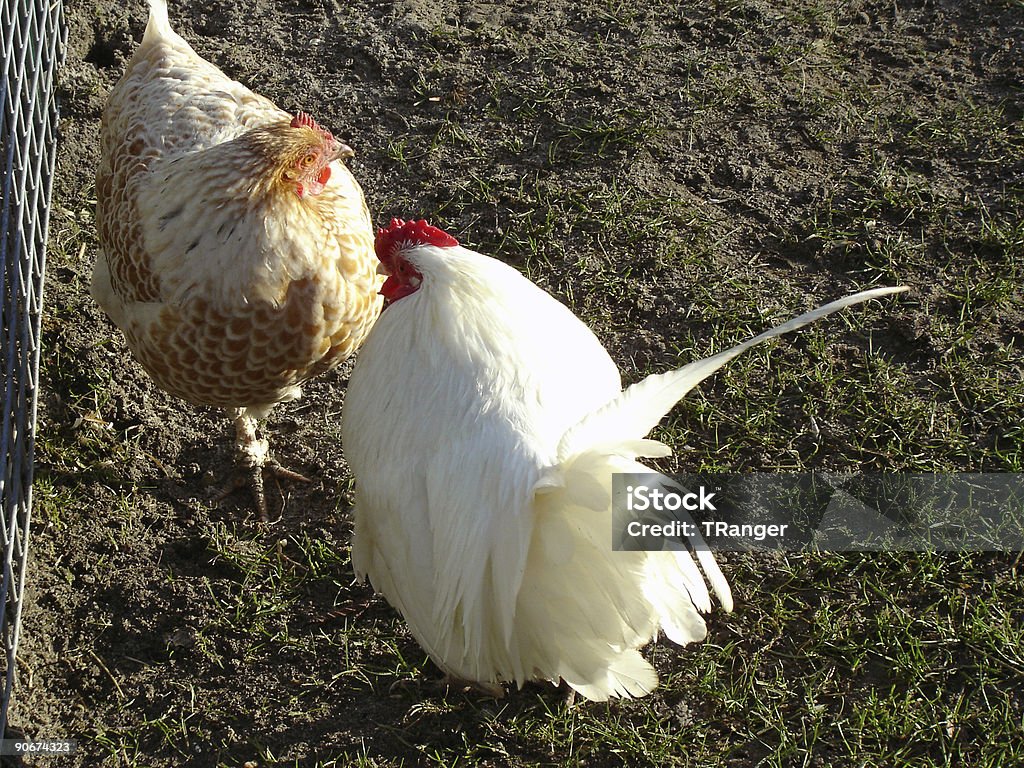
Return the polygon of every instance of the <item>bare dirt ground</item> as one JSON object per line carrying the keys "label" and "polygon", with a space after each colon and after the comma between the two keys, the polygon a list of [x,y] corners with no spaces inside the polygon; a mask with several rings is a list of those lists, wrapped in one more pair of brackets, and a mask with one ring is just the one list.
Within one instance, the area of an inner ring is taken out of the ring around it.
{"label": "bare dirt ground", "polygon": [[[352,168],[380,224],[393,215],[429,217],[472,245],[520,267],[594,325],[630,380],[693,358],[828,298],[875,284],[909,283],[914,294],[868,311],[867,328],[837,321],[812,342],[793,341],[717,379],[664,430],[679,455],[665,469],[696,465],[741,470],[811,467],[1020,472],[1024,463],[1022,244],[1024,9],[1019,2],[740,0],[694,3],[278,0],[169,0],[172,24],[205,57],[287,109],[306,109],[357,150]],[[190,407],[154,388],[87,293],[95,252],[93,181],[101,108],[145,26],[142,0],[68,0],[69,50],[61,76],[62,134],[52,217],[32,564],[12,724],[34,736],[79,738],[78,755],[36,763],[56,766],[429,765],[832,765],[859,757],[864,765],[983,763],[982,733],[999,728],[965,713],[1003,701],[1002,721],[1021,723],[1020,655],[956,644],[969,620],[950,619],[948,659],[933,694],[957,715],[940,728],[899,734],[909,726],[863,723],[864,740],[809,735],[811,712],[831,726],[907,683],[874,623],[882,603],[909,617],[946,593],[982,584],[1003,621],[1020,626],[1022,604],[1013,555],[934,562],[935,582],[915,582],[932,560],[727,558],[740,603],[732,617],[714,616],[706,648],[655,648],[666,686],[647,701],[564,709],[560,692],[537,686],[493,704],[431,686],[439,677],[385,603],[353,580],[347,552],[349,480],[338,438],[345,369],[324,377],[271,417],[276,455],[316,480],[270,493],[284,518],[267,532],[252,527],[244,493],[211,507],[211,474],[229,464],[230,425],[219,412]],[[872,638],[861,664],[828,638],[822,606],[854,622],[845,638]],[[794,693],[807,687],[822,692],[816,705]],[[777,708],[759,722],[757,697]],[[887,598],[860,587],[877,579]]]}

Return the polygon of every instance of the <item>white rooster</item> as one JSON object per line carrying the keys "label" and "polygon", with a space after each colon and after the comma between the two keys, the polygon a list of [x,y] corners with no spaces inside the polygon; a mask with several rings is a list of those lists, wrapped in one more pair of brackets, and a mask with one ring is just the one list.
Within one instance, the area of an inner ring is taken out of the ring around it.
{"label": "white rooster", "polygon": [[[403,615],[418,642],[448,675],[499,693],[501,682],[560,681],[591,700],[647,695],[657,684],[656,671],[638,652],[661,631],[680,645],[703,639],[707,630],[700,614],[712,610],[708,589],[689,552],[628,552],[611,550],[611,486],[613,472],[650,472],[636,459],[669,455],[668,446],[644,437],[689,389],[752,345],[795,329],[852,304],[906,289],[886,288],[862,292],[803,315],[727,351],[662,375],[652,375],[623,391],[617,367],[593,333],[565,307],[510,266],[460,246],[453,237],[425,223],[395,220],[377,235],[376,252],[388,277],[381,291],[389,303],[363,348],[349,382],[343,413],[343,451],[356,479],[352,565]],[[698,559],[721,605],[732,610],[732,592],[710,552],[698,550]]]}

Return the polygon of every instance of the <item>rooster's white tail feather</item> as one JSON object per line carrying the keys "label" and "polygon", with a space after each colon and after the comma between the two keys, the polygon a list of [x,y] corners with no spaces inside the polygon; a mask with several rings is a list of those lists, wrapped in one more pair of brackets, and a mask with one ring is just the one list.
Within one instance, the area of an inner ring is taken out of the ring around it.
{"label": "rooster's white tail feather", "polygon": [[846,307],[879,297],[908,290],[905,286],[863,291],[812,310],[719,354],[694,362],[668,373],[651,375],[631,386],[602,408],[588,415],[562,437],[558,453],[560,457],[570,456],[593,445],[642,438],[650,432],[681,398],[702,381],[730,361],[752,347],[771,338],[796,330]]}

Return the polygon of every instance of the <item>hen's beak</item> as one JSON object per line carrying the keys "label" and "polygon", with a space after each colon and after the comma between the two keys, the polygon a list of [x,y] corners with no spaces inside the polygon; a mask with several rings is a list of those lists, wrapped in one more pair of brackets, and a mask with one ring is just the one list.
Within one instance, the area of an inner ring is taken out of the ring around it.
{"label": "hen's beak", "polygon": [[332,159],[348,159],[355,156],[354,150],[348,145],[342,142],[336,142],[336,147]]}

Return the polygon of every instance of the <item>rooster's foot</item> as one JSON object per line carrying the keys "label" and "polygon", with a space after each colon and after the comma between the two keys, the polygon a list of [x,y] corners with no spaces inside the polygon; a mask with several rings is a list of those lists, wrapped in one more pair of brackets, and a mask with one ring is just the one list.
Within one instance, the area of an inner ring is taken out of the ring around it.
{"label": "rooster's foot", "polygon": [[452,692],[469,693],[496,699],[502,699],[505,695],[505,688],[499,683],[484,683],[466,680],[447,674],[441,679],[432,678],[428,679],[421,677],[399,680],[391,684],[388,690],[389,694],[394,694],[400,691],[414,689],[418,695],[425,689],[443,697]]}

